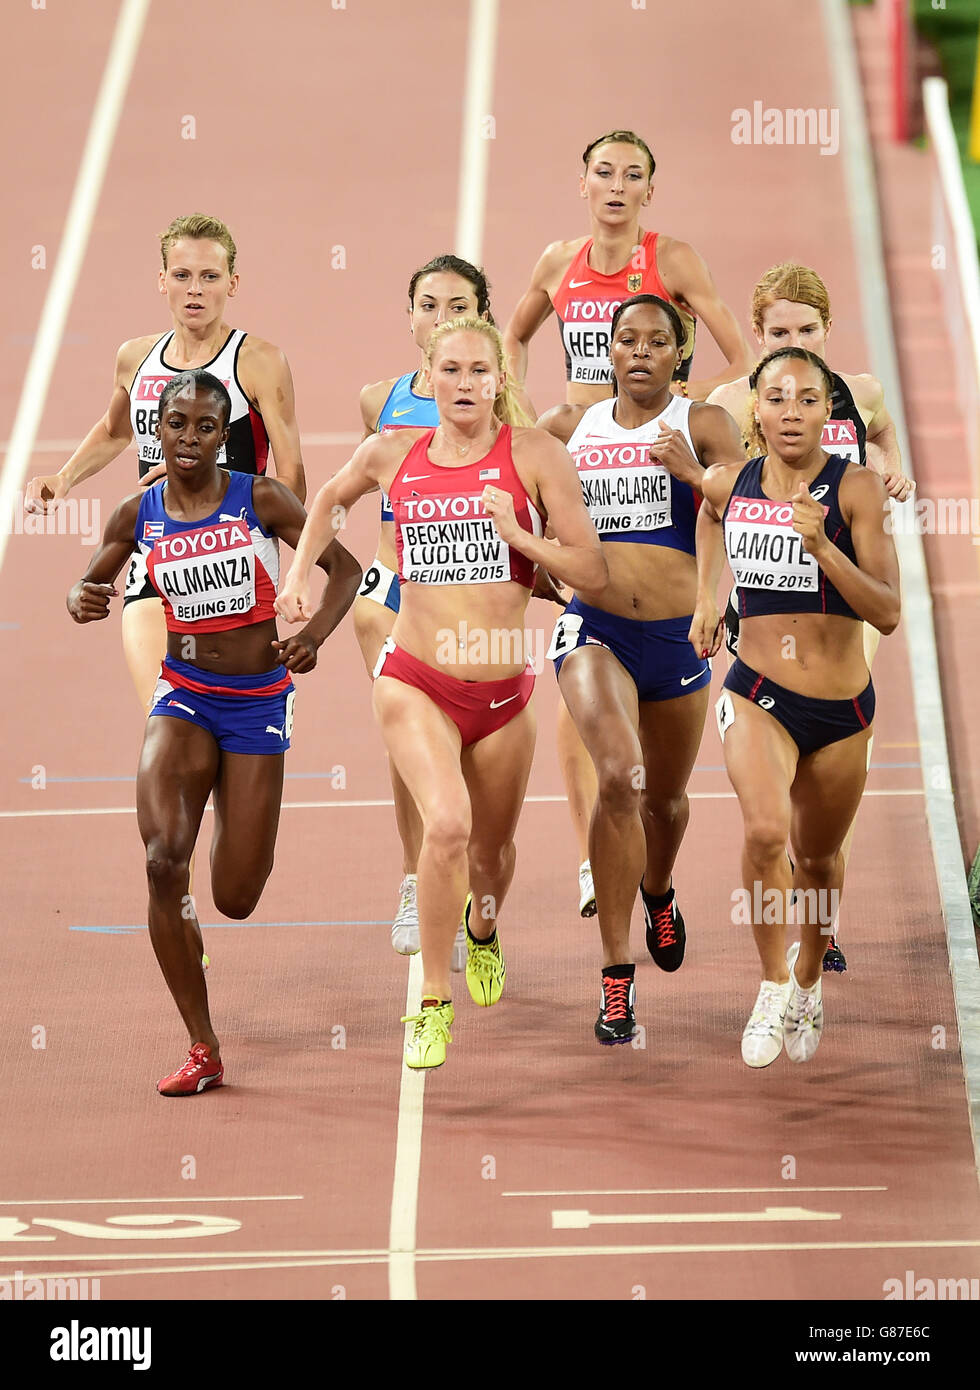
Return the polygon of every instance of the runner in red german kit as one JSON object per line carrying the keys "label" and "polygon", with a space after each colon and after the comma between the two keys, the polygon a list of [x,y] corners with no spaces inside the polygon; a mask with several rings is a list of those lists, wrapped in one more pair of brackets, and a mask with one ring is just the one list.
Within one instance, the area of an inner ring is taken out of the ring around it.
{"label": "runner in red german kit", "polygon": [[[382,487],[392,500],[401,587],[401,609],[375,669],[374,709],[392,760],[414,799],[424,827],[417,880],[423,974],[422,1005],[406,1048],[406,1065],[425,1069],[443,1064],[454,1018],[450,970],[453,941],[462,914],[467,925],[467,985],[474,1002],[487,1007],[500,1000],[506,973],[496,923],[515,868],[514,836],[530,769],[535,730],[524,618],[538,563],[586,594],[602,590],[607,568],[572,462],[561,444],[540,431],[520,427],[523,415],[511,396],[499,332],[481,319],[467,318],[443,324],[431,334],[427,350],[428,378],[439,413],[438,429],[396,431],[364,441],[347,465],[320,490],[276,607],[287,621],[309,620],[309,566],[333,534],[336,518],[363,496]],[[549,523],[559,545],[541,539]]]}
{"label": "runner in red german kit", "polygon": [[306,518],[302,504],[281,483],[219,468],[219,449],[227,443],[231,401],[221,381],[199,370],[175,376],[162,391],[157,429],[167,473],[166,479],[120,503],[107,524],[102,544],[68,598],[68,610],[78,624],[107,618],[116,576],[134,554],[140,555],[167,617],[167,646],[147,722],[137,777],[137,819],[146,852],[150,939],[165,979],[190,1036],[188,1060],[157,1084],[162,1096],[187,1096],[222,1084],[224,1071],[209,1011],[200,928],[189,893],[189,866],[207,800],[213,798],[214,834],[210,853],[213,902],[224,915],[241,920],[253,911],[272,868],[282,790],[284,752],[289,746],[293,720],[293,675],[314,669],[317,650],[352,604],[360,578],[359,565],[339,543],[333,542],[316,559],[329,578],[322,600],[303,632],[278,641],[273,608],[278,571],[278,539],[295,546]]}

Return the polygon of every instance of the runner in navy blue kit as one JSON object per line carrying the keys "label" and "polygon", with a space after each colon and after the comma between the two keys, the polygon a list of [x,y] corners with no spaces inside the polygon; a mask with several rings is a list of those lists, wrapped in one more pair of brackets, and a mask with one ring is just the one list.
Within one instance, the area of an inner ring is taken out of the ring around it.
{"label": "runner in navy blue kit", "polygon": [[[488,284],[484,272],[461,258],[446,253],[432,259],[413,273],[408,286],[408,310],[411,332],[422,358],[417,370],[364,387],[359,398],[365,438],[403,428],[435,428],[440,421],[425,369],[425,350],[434,327],[453,318],[472,316],[492,322]],[[353,612],[354,627],[368,673],[372,673],[384,643],[390,635],[400,606],[400,583],[397,571],[393,516],[388,496],[382,490],[380,532],[376,556],[366,569]],[[392,947],[400,954],[414,955],[420,948],[417,896],[417,869],[422,829],[417,809],[393,763],[388,759],[396,821],[402,847],[403,875],[399,890],[399,905],[391,930]],[[451,966],[456,973],[466,968],[465,928],[459,927]]]}
{"label": "runner in navy blue kit", "polygon": [[[717,652],[723,636],[715,594],[726,555],[738,588],[740,611],[739,651],[716,709],[728,772],[741,806],[745,827],[742,910],[752,922],[764,978],[742,1039],[742,1058],[750,1067],[767,1067],[785,1046],[792,1061],[807,1062],[817,1049],[823,1024],[822,971],[826,926],[832,921],[843,878],[842,844],[862,796],[867,773],[875,700],[863,644],[862,620],[889,634],[900,619],[899,572],[894,542],[886,530],[887,490],[877,474],[821,449],[822,432],[832,410],[834,377],[819,356],[794,347],[770,353],[751,375],[756,419],[767,447],[765,456],[707,471],[697,529],[698,597],[689,637],[697,654]],[[801,938],[785,957],[785,923],[798,923]],[[785,847],[791,843],[796,862],[792,875]]]}
{"label": "runner in navy blue kit", "polygon": [[[886,407],[881,383],[870,374],[832,373],[834,384],[831,416],[824,425],[821,443],[824,450],[875,470],[882,476],[888,495],[898,504],[912,498],[916,484],[903,473],[895,426]],[[763,355],[783,347],[796,347],[811,351],[825,361],[832,320],[828,289],[819,275],[811,268],[795,262],[784,262],[767,269],[753,289],[751,305],[752,326]],[[766,452],[754,418],[754,396],[747,376],[718,387],[708,400],[727,409],[742,430],[749,458]],[[725,610],[725,643],[730,659],[737,655],[739,618],[734,587]],[[841,972],[847,965],[839,944],[839,921],[828,935],[824,969]],[[870,670],[880,638],[878,630],[866,622],[863,629],[865,653]],[[849,858],[856,821],[855,817],[843,844],[845,868]]]}
{"label": "runner in navy blue kit", "polygon": [[[161,392],[176,373],[204,368],[224,384],[232,401],[228,435],[218,463],[245,474],[265,475],[271,449],[278,478],[303,502],[306,490],[290,369],[279,347],[225,323],[228,301],[238,293],[237,249],[228,227],[218,219],[197,214],[176,219],[160,236],[162,263],[158,285],[173,318],[171,331],[138,337],[123,344],[117,353],[114,390],[107,411],[57,474],[33,477],[24,493],[27,509],[42,510],[106,467],[133,441],[136,445],[140,481],[151,486],[164,472],[156,425]],[[162,604],[147,579],[142,555],[134,555],[127,570],[121,627],[125,658],[142,708],[147,710],[167,640]]]}
{"label": "runner in navy blue kit", "polygon": [[273,605],[278,577],[278,538],[295,547],[307,517],[301,503],[279,482],[220,469],[217,455],[227,440],[231,401],[223,383],[200,369],[174,377],[162,391],[157,428],[167,479],[119,503],[107,525],[101,547],[67,599],[70,614],[79,624],[107,618],[117,574],[139,552],[166,614],[168,643],[147,723],[137,778],[137,817],[146,852],[151,943],[191,1039],[187,1061],[157,1085],[162,1095],[183,1097],[223,1083],[223,1067],[208,1008],[200,929],[189,893],[189,866],[207,799],[213,795],[215,827],[211,853],[213,902],[224,915],[240,920],[253,912],[272,867],[282,789],[284,751],[290,746],[294,695],[291,674],[313,670],[318,648],[352,604],[360,578],[359,565],[336,541],[316,561],[329,577],[321,603],[305,629],[283,642],[277,639]]}
{"label": "runner in navy blue kit", "polygon": [[647,949],[663,971],[679,969],[685,952],[685,927],[670,877],[690,813],[686,787],[701,742],[711,677],[710,662],[693,653],[688,638],[696,590],[695,519],[704,467],[738,458],[742,449],[735,424],[724,410],[671,394],[671,384],[685,345],[684,327],[672,304],[645,293],[625,300],[611,318],[611,353],[617,396],[590,406],[559,406],[538,422],[569,447],[608,562],[609,584],[591,605],[574,597],[557,623],[551,648],[562,696],[596,769],[599,790],[590,825],[589,850],[604,951],[601,1006],[594,1033],[602,1044],[626,1043],[635,1033],[634,965],[630,949],[630,919],[639,883],[645,916]]}

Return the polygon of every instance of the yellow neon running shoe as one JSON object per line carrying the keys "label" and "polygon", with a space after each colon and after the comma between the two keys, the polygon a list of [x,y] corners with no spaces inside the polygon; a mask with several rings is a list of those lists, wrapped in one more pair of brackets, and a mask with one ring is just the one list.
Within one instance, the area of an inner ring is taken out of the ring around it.
{"label": "yellow neon running shoe", "polygon": [[405,1048],[405,1064],[414,1069],[431,1069],[445,1064],[447,1044],[452,1041],[450,1028],[454,1021],[454,1013],[452,1002],[422,1007],[418,1015],[402,1017],[402,1022],[414,1024],[412,1036]]}
{"label": "yellow neon running shoe", "polygon": [[499,933],[495,933],[492,943],[475,940],[468,929],[473,895],[468,895],[464,912],[467,948],[466,979],[471,997],[480,1006],[488,1007],[497,1003],[501,997],[506,973],[506,967],[500,947]]}

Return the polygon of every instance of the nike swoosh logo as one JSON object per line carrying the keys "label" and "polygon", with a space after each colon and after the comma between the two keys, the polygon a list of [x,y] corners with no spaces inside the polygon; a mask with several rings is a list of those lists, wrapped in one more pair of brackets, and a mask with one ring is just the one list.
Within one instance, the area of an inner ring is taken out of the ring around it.
{"label": "nike swoosh logo", "polygon": [[397,418],[409,413],[413,413],[415,407],[411,407],[402,411],[396,410],[392,410],[392,417]]}
{"label": "nike swoosh logo", "polygon": [[706,666],[703,670],[688,678],[681,678],[680,682],[683,687],[691,683],[707,672],[708,668]]}
{"label": "nike swoosh logo", "polygon": [[590,279],[578,282],[569,281],[569,288],[578,288],[593,283]]}
{"label": "nike swoosh logo", "polygon": [[407,483],[424,479],[429,477],[432,475],[405,475],[403,481]]}
{"label": "nike swoosh logo", "polygon": [[490,703],[490,709],[496,709],[517,698],[517,693],[500,701],[492,700]]}

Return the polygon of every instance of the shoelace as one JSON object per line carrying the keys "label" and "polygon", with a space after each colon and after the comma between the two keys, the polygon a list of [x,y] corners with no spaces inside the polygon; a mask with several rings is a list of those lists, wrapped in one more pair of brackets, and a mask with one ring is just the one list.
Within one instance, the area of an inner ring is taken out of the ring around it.
{"label": "shoelace", "polygon": [[204,1051],[200,1044],[189,1051],[187,1059],[174,1075],[190,1075],[193,1071],[208,1066],[211,1059]]}
{"label": "shoelace", "polygon": [[476,940],[468,942],[470,970],[471,973],[487,975],[494,973],[500,959],[499,938],[496,938],[491,946],[482,941]]}
{"label": "shoelace", "polygon": [[405,1016],[400,1020],[404,1023],[414,1023],[414,1029],[412,1042],[416,1042],[423,1038],[427,1031],[449,1038],[449,1023],[439,1008],[431,1007],[414,1016]]}
{"label": "shoelace", "polygon": [[654,915],[652,927],[657,934],[657,947],[662,948],[676,944],[677,940],[674,928],[673,901],[657,911]]}
{"label": "shoelace", "polygon": [[631,982],[628,978],[612,978],[603,976],[604,1007],[603,1011],[607,1022],[613,1022],[626,1020],[627,1016],[629,989]]}
{"label": "shoelace", "polygon": [[781,1026],[781,1020],[772,1018],[772,1014],[777,1005],[781,1017],[784,1011],[783,1006],[782,987],[777,984],[768,982],[763,987],[755,1009],[744,1031],[749,1035],[756,1034],[767,1035],[777,1026]]}
{"label": "shoelace", "polygon": [[797,1031],[806,1026],[814,1027],[821,1002],[817,997],[816,992],[807,991],[797,986],[796,999],[793,1012],[794,1016],[793,1025]]}

